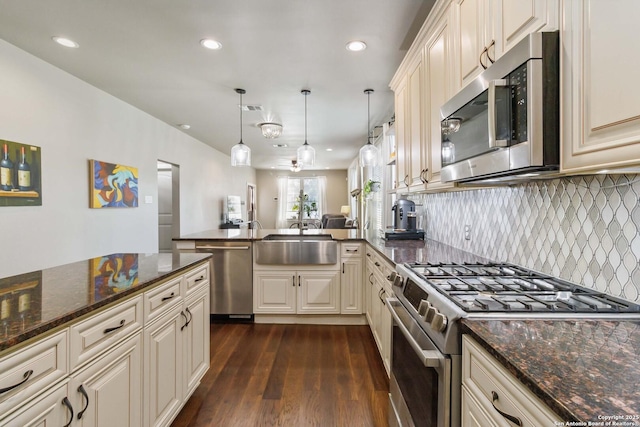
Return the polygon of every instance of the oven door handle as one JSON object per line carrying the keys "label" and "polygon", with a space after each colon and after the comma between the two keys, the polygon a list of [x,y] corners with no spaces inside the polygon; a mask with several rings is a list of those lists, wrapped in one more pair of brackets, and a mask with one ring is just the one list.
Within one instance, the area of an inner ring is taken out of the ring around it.
{"label": "oven door handle", "polygon": [[396,312],[394,306],[401,304],[397,298],[386,298],[388,308],[400,330],[408,341],[412,348],[420,359],[425,367],[438,367],[445,359],[443,355],[437,350],[426,350],[421,347],[413,337]]}

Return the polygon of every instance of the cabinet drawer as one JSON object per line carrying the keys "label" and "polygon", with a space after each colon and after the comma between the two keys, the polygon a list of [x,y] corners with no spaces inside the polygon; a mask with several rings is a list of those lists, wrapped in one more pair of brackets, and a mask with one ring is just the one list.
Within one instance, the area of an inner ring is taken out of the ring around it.
{"label": "cabinet drawer", "polygon": [[10,389],[0,394],[0,414],[6,414],[17,408],[51,385],[68,374],[67,354],[68,348],[68,328],[58,333],[8,355],[0,360],[0,390]]}
{"label": "cabinet drawer", "polygon": [[363,245],[360,243],[346,243],[342,242],[341,245],[341,257],[361,257],[363,250]]}
{"label": "cabinet drawer", "polygon": [[198,291],[205,282],[208,286],[209,280],[209,263],[196,268],[193,272],[186,275],[186,288],[185,297],[190,295]]}
{"label": "cabinet drawer", "polygon": [[463,383],[475,397],[491,418],[506,422],[506,418],[499,413],[497,409],[505,413],[520,419],[523,427],[536,427],[544,425],[555,425],[553,421],[561,421],[559,417],[553,412],[537,397],[501,365],[485,350],[471,338],[465,335],[463,339],[463,362],[462,375]]}
{"label": "cabinet drawer", "polygon": [[182,302],[181,291],[181,285],[184,277],[180,276],[170,280],[164,284],[144,293],[144,321],[145,325],[162,315],[165,311]]}
{"label": "cabinet drawer", "polygon": [[77,367],[82,365],[95,356],[114,346],[117,342],[136,330],[142,329],[143,321],[142,296],[137,296],[113,307],[90,317],[70,327],[70,370],[72,371]]}

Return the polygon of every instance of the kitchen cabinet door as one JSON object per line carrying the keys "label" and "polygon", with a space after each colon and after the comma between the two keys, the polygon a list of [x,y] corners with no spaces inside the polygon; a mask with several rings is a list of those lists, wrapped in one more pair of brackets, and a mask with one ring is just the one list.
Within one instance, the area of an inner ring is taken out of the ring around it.
{"label": "kitchen cabinet door", "polygon": [[364,311],[363,305],[362,260],[359,258],[351,258],[342,262],[342,270],[340,280],[341,314],[362,314]]}
{"label": "kitchen cabinet door", "polygon": [[72,375],[69,385],[69,398],[76,413],[74,425],[80,425],[84,427],[100,426],[104,427],[117,426],[124,426],[134,427],[142,425],[142,332],[140,331],[112,350],[94,360],[77,373]]}
{"label": "kitchen cabinet door", "polygon": [[172,308],[159,317],[155,322],[144,330],[144,358],[145,362],[144,403],[145,415],[143,420],[146,427],[168,425],[180,409],[183,402],[182,394],[183,386],[183,369],[182,326],[186,324],[187,320],[181,305]]}
{"label": "kitchen cabinet door", "polygon": [[562,3],[561,58],[561,127],[562,131],[561,170],[566,173],[575,173],[625,167],[636,167],[640,165],[640,87],[635,83],[640,62],[640,49],[637,42],[637,18],[640,14],[640,2],[632,0],[609,1],[603,0],[567,0]]}
{"label": "kitchen cabinet door", "polygon": [[210,356],[209,300],[207,289],[202,289],[199,293],[191,296],[185,301],[185,313],[189,317],[187,326],[182,330],[184,351],[183,358],[185,371],[183,376],[184,380],[183,399],[186,401],[193,392],[208,369]]}
{"label": "kitchen cabinet door", "polygon": [[408,167],[407,162],[408,158],[407,145],[407,95],[407,81],[406,77],[402,79],[397,87],[393,89],[395,93],[395,110],[396,122],[395,120],[396,136],[396,190],[400,192],[404,192],[408,191],[409,181]]}
{"label": "kitchen cabinet door", "polygon": [[455,84],[457,89],[464,87],[491,64],[491,60],[496,60],[499,53],[496,49],[493,29],[492,0],[454,0],[454,5],[457,17],[456,34],[456,54],[459,60],[459,69]]}
{"label": "kitchen cabinet door", "polygon": [[423,189],[426,182],[425,175],[427,167],[424,161],[428,156],[427,148],[424,142],[423,105],[423,67],[422,54],[420,53],[414,60],[413,64],[410,66],[408,76],[408,96],[407,109],[406,113],[408,126],[407,131],[407,138],[405,142],[405,154],[407,158],[405,164],[408,169],[405,173],[409,175],[408,183],[409,182],[410,191],[418,191]]}
{"label": "kitchen cabinet door", "polygon": [[429,165],[426,177],[429,190],[450,188],[455,185],[451,183],[442,183],[440,175],[441,169],[441,156],[440,107],[451,97],[453,90],[453,84],[452,79],[454,66],[451,54],[451,37],[450,30],[451,12],[447,11],[433,29],[433,34],[425,44],[425,73],[426,99],[425,108],[427,115],[426,135],[428,150],[431,154],[423,160]]}
{"label": "kitchen cabinet door", "polygon": [[[495,22],[496,41],[500,52],[507,52],[528,34],[539,31],[553,31],[558,29],[558,17],[559,7],[558,0],[494,0],[496,5]],[[501,54],[497,54],[495,60]]]}
{"label": "kitchen cabinet door", "polygon": [[[364,290],[365,312],[366,317],[369,325],[373,332],[372,301],[371,296],[373,292],[373,262],[368,258],[366,261],[365,278],[363,286]],[[369,249],[367,251],[368,256],[372,256]]]}
{"label": "kitchen cabinet door", "polygon": [[340,314],[340,271],[304,271],[298,273],[298,284],[297,313],[304,314]]}
{"label": "kitchen cabinet door", "polygon": [[282,272],[266,271],[254,271],[254,313],[267,313],[296,314],[297,276],[295,270]]}

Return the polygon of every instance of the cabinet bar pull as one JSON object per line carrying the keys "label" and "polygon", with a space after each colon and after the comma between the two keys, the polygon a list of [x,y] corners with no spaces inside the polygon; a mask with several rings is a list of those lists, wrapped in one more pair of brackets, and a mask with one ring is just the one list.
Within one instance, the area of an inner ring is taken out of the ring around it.
{"label": "cabinet bar pull", "polygon": [[342,266],[342,272],[344,275],[345,271],[345,264],[343,261]]}
{"label": "cabinet bar pull", "polygon": [[125,321],[123,318],[119,323],[119,325],[115,327],[108,328],[104,330],[104,334],[107,334],[117,330],[121,328],[125,325]]}
{"label": "cabinet bar pull", "polygon": [[376,267],[380,267],[381,264],[380,263],[376,261],[374,264]]}
{"label": "cabinet bar pull", "polygon": [[487,58],[492,64],[496,61],[493,59],[492,59],[489,53],[489,51],[493,45],[494,49],[494,54],[495,52],[495,38],[487,48]]}
{"label": "cabinet bar pull", "polygon": [[495,410],[506,419],[512,423],[518,426],[522,427],[522,422],[519,418],[512,415],[506,413],[502,411],[496,407],[495,403],[499,398],[498,394],[494,391],[492,391],[492,405]]}
{"label": "cabinet bar pull", "polygon": [[184,312],[185,311],[181,311],[181,313],[180,314],[185,318],[186,322],[185,324],[181,326],[181,332],[188,324],[189,323],[188,318]]}
{"label": "cabinet bar pull", "polygon": [[346,252],[353,253],[357,252],[357,249],[346,249]]}
{"label": "cabinet bar pull", "polygon": [[205,279],[205,278],[202,274],[199,278],[195,279],[194,283],[197,283]]}
{"label": "cabinet bar pull", "polygon": [[188,307],[186,308],[185,309],[185,310],[189,316],[189,320],[188,320],[186,325],[185,326],[185,327],[189,325],[191,322],[193,318],[193,316]]}
{"label": "cabinet bar pull", "polygon": [[2,394],[18,387],[28,381],[34,371],[32,370],[27,370],[23,375],[23,380],[18,383],[13,385],[6,388],[0,389],[0,394]]}
{"label": "cabinet bar pull", "polygon": [[479,60],[480,63],[483,68],[483,69],[487,69],[487,65],[484,64],[482,60],[482,57],[486,52],[488,57],[488,49],[486,46],[483,51],[482,51],[480,55]]}
{"label": "cabinet bar pull", "polygon": [[77,414],[77,419],[81,419],[84,413],[87,409],[89,405],[89,397],[86,391],[83,386],[84,385],[80,385],[77,390],[77,391],[83,395],[86,400],[86,404],[84,408]]}
{"label": "cabinet bar pull", "polygon": [[301,277],[299,274],[298,279],[298,285],[300,288],[301,284]]}
{"label": "cabinet bar pull", "polygon": [[293,275],[292,278],[293,287],[297,286],[296,285],[295,280],[295,275]]}
{"label": "cabinet bar pull", "polygon": [[164,302],[171,299],[175,297],[175,293],[173,291],[170,295],[162,298],[161,301]]}
{"label": "cabinet bar pull", "polygon": [[69,427],[73,421],[74,417],[74,413],[73,408],[70,402],[67,397],[64,397],[62,400],[62,404],[66,406],[69,410],[71,414],[71,416],[68,423],[63,426],[65,427]]}
{"label": "cabinet bar pull", "polygon": [[373,278],[373,273],[370,273],[369,279],[370,285],[373,285],[372,276]]}

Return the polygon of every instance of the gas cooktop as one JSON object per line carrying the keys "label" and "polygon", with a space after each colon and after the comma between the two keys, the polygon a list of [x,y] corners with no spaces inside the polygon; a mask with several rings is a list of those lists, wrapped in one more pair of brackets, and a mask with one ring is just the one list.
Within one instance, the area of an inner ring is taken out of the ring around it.
{"label": "gas cooktop", "polygon": [[404,266],[467,313],[490,312],[519,313],[617,313],[640,314],[640,305],[629,302],[619,298],[560,279],[507,263],[473,264],[452,264],[411,263]]}

